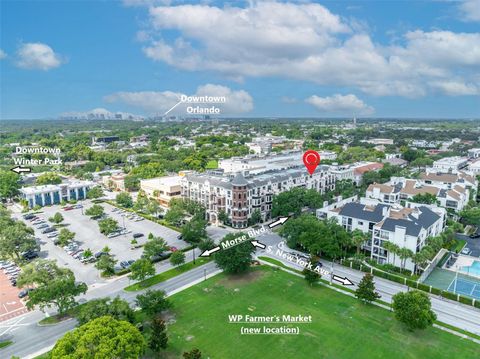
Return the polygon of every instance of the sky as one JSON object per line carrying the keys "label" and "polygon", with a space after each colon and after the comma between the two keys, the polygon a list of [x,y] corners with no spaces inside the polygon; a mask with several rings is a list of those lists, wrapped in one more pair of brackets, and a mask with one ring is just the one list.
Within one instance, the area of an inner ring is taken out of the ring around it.
{"label": "sky", "polygon": [[[71,114],[80,115],[90,112],[122,112],[148,116],[164,113],[177,103],[181,95],[226,96],[226,102],[219,105],[222,115],[240,117],[363,117],[480,118],[480,0],[450,1],[367,1],[191,1],[145,0],[103,1],[1,0],[0,8],[0,119],[55,118]],[[185,115],[186,104],[180,104],[170,114]]]}

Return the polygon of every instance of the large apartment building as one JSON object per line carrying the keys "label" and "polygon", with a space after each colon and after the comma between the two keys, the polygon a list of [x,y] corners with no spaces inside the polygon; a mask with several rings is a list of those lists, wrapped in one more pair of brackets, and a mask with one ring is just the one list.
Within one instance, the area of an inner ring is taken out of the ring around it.
{"label": "large apartment building", "polygon": [[[357,229],[368,234],[370,239],[362,246],[370,253],[370,258],[381,264],[389,263],[401,267],[401,261],[399,256],[389,252],[385,247],[386,242],[394,243],[401,248],[408,248],[414,253],[418,253],[425,244],[428,237],[438,235],[443,231],[446,213],[445,209],[433,206],[422,205],[409,203],[409,207],[380,203],[376,200],[352,197],[348,199],[338,201],[316,211],[318,219],[335,218],[348,232]],[[416,268],[411,259],[406,259],[405,268],[412,271]]]}
{"label": "large apartment building", "polygon": [[209,222],[218,223],[220,211],[224,211],[228,217],[231,224],[234,228],[244,228],[248,226],[248,220],[255,211],[259,211],[263,220],[270,220],[273,196],[296,187],[302,187],[315,190],[321,193],[335,189],[335,178],[328,170],[328,166],[318,166],[314,174],[310,176],[303,166],[280,171],[276,170],[267,171],[259,174],[238,173],[234,175],[224,175],[208,173],[188,173],[182,179],[182,197],[201,203],[206,209]]}

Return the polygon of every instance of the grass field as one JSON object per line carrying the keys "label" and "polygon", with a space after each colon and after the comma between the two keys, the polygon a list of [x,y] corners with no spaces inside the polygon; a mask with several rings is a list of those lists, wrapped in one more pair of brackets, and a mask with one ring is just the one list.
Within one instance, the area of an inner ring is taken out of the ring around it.
{"label": "grass field", "polygon": [[126,291],[135,291],[142,290],[156,284],[167,280],[181,274],[194,268],[202,265],[209,262],[212,259],[208,258],[197,258],[194,265],[194,262],[189,262],[164,272],[160,273],[142,281],[136,283],[128,286],[123,289]]}
{"label": "grass field", "polygon": [[[227,359],[262,358],[282,359],[295,358],[390,358],[436,358],[478,358],[480,346],[472,342],[431,327],[424,331],[410,332],[397,322],[389,311],[372,305],[364,305],[355,299],[321,286],[310,287],[303,279],[279,270],[263,267],[238,278],[228,278],[222,274],[171,297],[174,307],[168,320],[169,345],[166,358],[179,358],[182,352],[196,347],[200,349],[203,357]],[[297,324],[300,328],[300,335],[240,335],[240,329],[243,324],[228,324],[228,314],[257,315],[313,315],[313,324]]]}

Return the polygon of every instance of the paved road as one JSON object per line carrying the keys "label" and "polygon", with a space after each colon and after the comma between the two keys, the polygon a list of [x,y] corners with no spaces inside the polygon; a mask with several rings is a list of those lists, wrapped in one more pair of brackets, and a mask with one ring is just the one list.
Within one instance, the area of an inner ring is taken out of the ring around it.
{"label": "paved road", "polygon": [[[473,307],[461,304],[450,300],[442,299],[438,296],[434,295],[430,295],[433,309],[437,315],[439,321],[452,325],[476,334],[480,335],[480,310]],[[281,249],[290,252],[297,252],[287,247],[281,238],[276,233],[270,233],[258,239],[263,243],[271,246],[272,252],[267,254],[267,249],[257,251],[257,255],[269,256],[295,269],[304,269],[300,265],[292,263],[276,255],[276,249]],[[375,277],[376,290],[382,295],[382,300],[391,304],[392,297],[395,293],[408,291],[408,287],[379,277]],[[333,264],[333,273],[342,277],[346,277],[356,284],[359,283],[364,274],[363,272],[345,267],[338,264]],[[322,260],[325,269],[331,272],[332,263],[324,260]],[[356,289],[356,285],[350,288]]]}
{"label": "paved road", "polygon": [[480,238],[471,238],[468,236],[461,234],[456,233],[456,237],[459,239],[467,241],[466,247],[468,247],[471,251],[470,256],[476,257],[480,257]]}
{"label": "paved road", "polygon": [[[0,338],[2,334],[9,335],[15,343],[4,349],[0,350],[0,357],[5,358],[9,358],[14,355],[24,358],[34,357],[42,352],[51,348],[59,338],[63,336],[65,332],[73,329],[76,325],[76,320],[72,319],[53,326],[46,326],[38,327],[37,322],[44,317],[40,311],[34,311],[24,316],[5,322],[0,325]],[[220,272],[214,263],[211,262],[171,279],[149,288],[150,289],[161,289],[166,291],[169,296],[179,291],[184,289]],[[84,299],[89,299],[98,298],[106,296],[114,297],[118,295],[122,298],[132,303],[140,292],[125,292],[121,289],[125,284],[122,285],[120,289],[117,288],[120,281],[116,281],[109,284],[102,285],[87,292]]]}

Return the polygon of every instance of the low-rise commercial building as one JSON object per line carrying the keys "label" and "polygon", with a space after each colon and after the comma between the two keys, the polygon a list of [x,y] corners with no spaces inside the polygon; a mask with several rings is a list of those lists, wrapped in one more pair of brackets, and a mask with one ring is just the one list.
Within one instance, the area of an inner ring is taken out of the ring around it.
{"label": "low-rise commercial building", "polygon": [[156,199],[160,205],[166,208],[169,208],[170,201],[174,198],[181,198],[181,176],[166,176],[164,177],[159,177],[140,181],[140,189],[145,192],[148,197]]}
{"label": "low-rise commercial building", "polygon": [[64,201],[77,200],[85,199],[89,190],[94,186],[94,183],[90,181],[71,181],[57,185],[45,185],[20,188],[21,197],[28,202],[28,206],[32,208],[38,205],[43,207],[48,205],[59,204]]}
{"label": "low-rise commercial building", "polygon": [[434,162],[432,167],[434,171],[445,173],[456,173],[460,170],[465,168],[468,163],[468,159],[465,157],[453,156],[455,157],[446,157],[438,160]]}
{"label": "low-rise commercial building", "polygon": [[120,173],[122,174],[116,174],[105,176],[102,177],[102,182],[105,187],[111,190],[116,191],[124,191],[126,190],[125,185],[125,180],[126,174]]}

